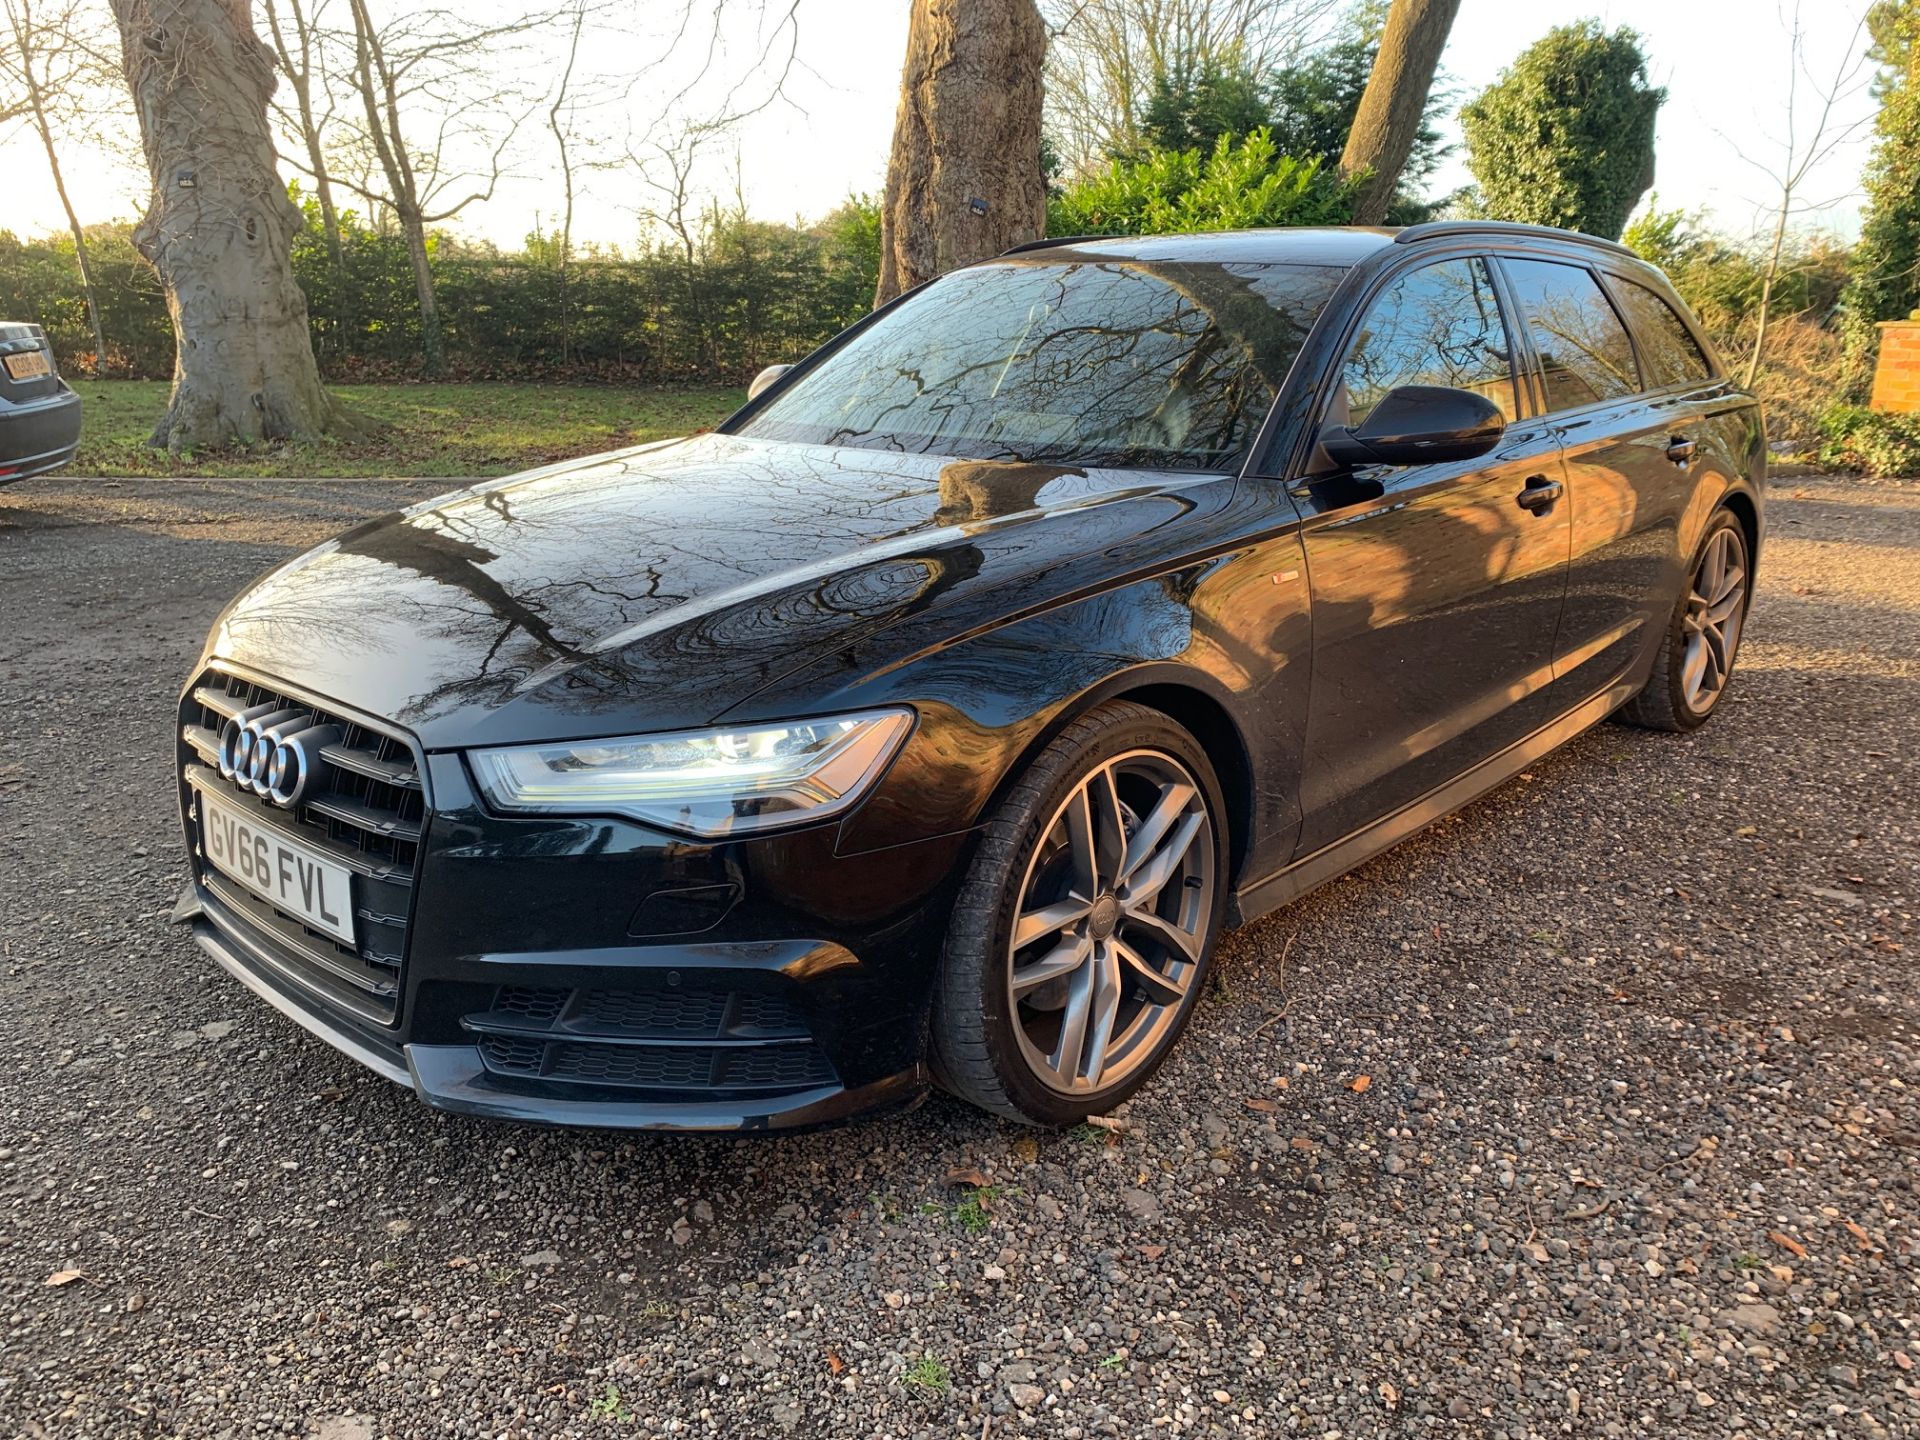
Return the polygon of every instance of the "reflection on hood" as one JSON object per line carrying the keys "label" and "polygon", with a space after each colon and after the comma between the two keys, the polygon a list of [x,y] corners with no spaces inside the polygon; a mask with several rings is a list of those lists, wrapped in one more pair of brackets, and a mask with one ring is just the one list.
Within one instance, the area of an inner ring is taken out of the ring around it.
{"label": "reflection on hood", "polygon": [[[597,714],[641,708],[698,724],[783,674],[921,609],[980,576],[994,556],[1006,575],[1112,539],[1143,524],[1111,501],[1155,492],[1183,477],[889,455],[710,435],[571,464],[458,493],[355,529],[268,577],[231,607],[215,636],[216,653],[414,728],[431,744],[522,727],[505,712],[565,711],[581,735],[595,733]],[[1025,532],[1042,517],[1058,517],[1044,556]]]}

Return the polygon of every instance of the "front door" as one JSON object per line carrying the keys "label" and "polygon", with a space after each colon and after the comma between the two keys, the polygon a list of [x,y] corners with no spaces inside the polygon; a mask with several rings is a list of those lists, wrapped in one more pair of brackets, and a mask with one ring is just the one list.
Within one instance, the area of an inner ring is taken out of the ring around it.
{"label": "front door", "polygon": [[1562,479],[1559,440],[1549,424],[1521,417],[1512,346],[1486,261],[1462,256],[1396,276],[1374,299],[1350,348],[1327,420],[1356,424],[1389,389],[1410,383],[1475,389],[1499,405],[1510,426],[1494,452],[1471,461],[1338,472],[1329,469],[1296,486],[1312,597],[1313,664],[1302,799],[1300,858],[1398,810],[1547,722],[1555,640],[1568,569],[1570,516],[1565,503],[1539,503]]}

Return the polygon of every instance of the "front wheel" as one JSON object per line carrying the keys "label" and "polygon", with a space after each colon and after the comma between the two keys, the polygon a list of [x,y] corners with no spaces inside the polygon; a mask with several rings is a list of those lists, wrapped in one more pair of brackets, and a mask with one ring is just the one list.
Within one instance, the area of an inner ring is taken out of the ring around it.
{"label": "front wheel", "polygon": [[1718,704],[1729,683],[1751,597],[1753,578],[1746,533],[1735,515],[1721,509],[1709,523],[1687,585],[1672,614],[1655,669],[1646,687],[1622,708],[1621,717],[1642,726],[1676,732],[1690,731],[1704,724]]}
{"label": "front wheel", "polygon": [[947,1089],[989,1110],[1034,1125],[1067,1125],[1110,1108],[1137,1090],[1162,1063],[1187,1023],[1207,969],[1224,905],[1226,858],[1222,803],[1212,766],[1193,736],[1159,713],[1127,701],[1100,707],[1070,725],[1032,764],[994,812],[958,898],[942,962],[931,1023],[935,1074]]}

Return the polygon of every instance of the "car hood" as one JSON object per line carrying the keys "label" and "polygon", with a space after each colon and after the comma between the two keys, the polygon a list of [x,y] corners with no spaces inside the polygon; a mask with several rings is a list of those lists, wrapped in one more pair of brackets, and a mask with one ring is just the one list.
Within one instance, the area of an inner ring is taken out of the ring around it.
{"label": "car hood", "polygon": [[1100,550],[1191,511],[1203,477],[966,461],[708,435],[576,461],[458,492],[364,524],[263,576],[219,617],[208,653],[410,728],[431,749],[705,725],[768,684],[906,616],[967,597],[987,600],[1003,582]]}

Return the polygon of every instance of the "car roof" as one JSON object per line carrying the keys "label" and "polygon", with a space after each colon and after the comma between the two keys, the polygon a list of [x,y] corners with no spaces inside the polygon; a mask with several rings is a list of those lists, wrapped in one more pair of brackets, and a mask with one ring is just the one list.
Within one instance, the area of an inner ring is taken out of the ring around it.
{"label": "car roof", "polygon": [[1175,234],[1152,236],[1068,237],[1030,242],[1005,252],[1007,256],[1026,255],[1054,258],[1057,254],[1147,262],[1262,263],[1350,266],[1394,241],[1395,230],[1384,228],[1342,227],[1307,228],[1303,227]]}
{"label": "car roof", "polygon": [[1437,221],[1406,227],[1312,227],[1255,229],[1153,236],[1077,236],[1032,241],[1003,252],[1008,256],[1054,253],[1150,262],[1255,263],[1352,266],[1392,245],[1414,246],[1424,242],[1463,238],[1481,238],[1491,245],[1529,239],[1584,245],[1624,257],[1632,254],[1617,244],[1588,235],[1548,227],[1488,221]]}

